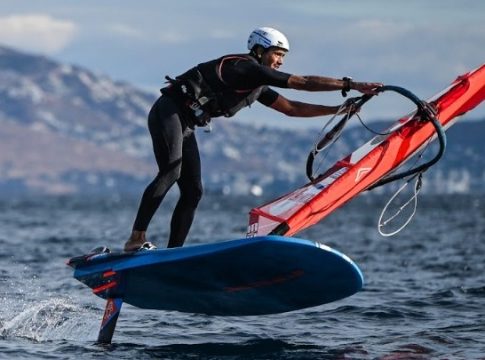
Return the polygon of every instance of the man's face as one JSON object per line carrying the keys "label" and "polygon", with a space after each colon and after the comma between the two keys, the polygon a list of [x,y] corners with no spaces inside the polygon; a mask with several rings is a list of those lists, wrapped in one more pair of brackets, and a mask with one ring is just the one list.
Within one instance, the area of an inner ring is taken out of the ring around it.
{"label": "man's face", "polygon": [[261,58],[262,60],[262,65],[268,66],[272,68],[273,69],[278,69],[283,63],[284,58],[287,52],[288,51],[278,48],[270,48],[264,52]]}

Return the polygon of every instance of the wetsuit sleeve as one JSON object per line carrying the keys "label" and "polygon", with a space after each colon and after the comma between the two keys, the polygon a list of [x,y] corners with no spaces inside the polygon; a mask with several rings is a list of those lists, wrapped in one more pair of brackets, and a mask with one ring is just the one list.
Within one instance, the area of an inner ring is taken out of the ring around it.
{"label": "wetsuit sleeve", "polygon": [[238,59],[236,60],[228,61],[221,66],[221,77],[224,82],[235,89],[240,90],[253,89],[264,85],[284,88],[288,88],[288,80],[291,75],[283,72],[281,72],[245,59]]}
{"label": "wetsuit sleeve", "polygon": [[264,86],[262,90],[260,95],[257,100],[266,106],[271,106],[276,100],[279,95],[278,92],[277,92],[266,86]]}

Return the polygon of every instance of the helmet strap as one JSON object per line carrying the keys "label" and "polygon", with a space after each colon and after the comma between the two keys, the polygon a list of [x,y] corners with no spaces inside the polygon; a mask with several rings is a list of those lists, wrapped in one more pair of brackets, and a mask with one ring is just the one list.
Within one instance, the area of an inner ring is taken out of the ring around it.
{"label": "helmet strap", "polygon": [[259,62],[261,63],[262,59],[262,55],[264,54],[265,50],[262,46],[258,45],[257,45],[253,47],[253,48],[250,52],[251,55],[255,57],[258,61]]}

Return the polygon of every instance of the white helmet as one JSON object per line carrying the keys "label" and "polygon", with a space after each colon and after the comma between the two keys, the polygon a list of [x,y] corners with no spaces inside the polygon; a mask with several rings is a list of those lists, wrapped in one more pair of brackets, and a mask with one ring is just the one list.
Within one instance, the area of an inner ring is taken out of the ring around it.
{"label": "white helmet", "polygon": [[285,35],[275,29],[268,27],[261,27],[254,30],[250,35],[248,39],[248,49],[253,50],[254,45],[259,45],[266,49],[270,47],[277,47],[289,51],[289,43]]}

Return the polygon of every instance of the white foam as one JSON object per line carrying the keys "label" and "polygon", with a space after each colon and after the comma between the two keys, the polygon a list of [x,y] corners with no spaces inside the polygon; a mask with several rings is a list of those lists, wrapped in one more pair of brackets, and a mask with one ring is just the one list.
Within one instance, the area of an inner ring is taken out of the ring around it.
{"label": "white foam", "polygon": [[84,340],[94,339],[97,332],[99,314],[95,313],[92,309],[83,308],[68,298],[61,298],[57,297],[40,301],[34,304],[17,304],[14,306],[10,306],[9,313],[15,314],[16,308],[20,308],[19,312],[10,319],[7,320],[0,324],[0,335],[3,337],[20,337],[30,339],[39,342],[54,340]]}

